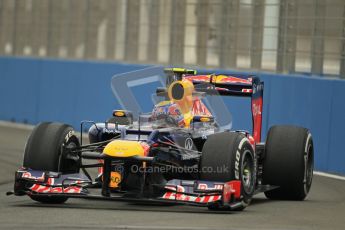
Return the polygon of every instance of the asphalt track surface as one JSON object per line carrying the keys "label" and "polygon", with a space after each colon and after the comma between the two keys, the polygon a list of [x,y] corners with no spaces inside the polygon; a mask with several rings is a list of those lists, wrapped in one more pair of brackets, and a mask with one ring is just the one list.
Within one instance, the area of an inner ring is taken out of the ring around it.
{"label": "asphalt track surface", "polygon": [[205,208],[185,206],[158,206],[131,204],[126,202],[116,202],[75,199],[71,199],[62,205],[46,205],[35,202],[26,197],[6,196],[6,192],[12,189],[14,172],[22,164],[23,148],[31,129],[12,127],[0,124],[0,229],[74,229],[78,228],[87,229],[240,229],[345,229],[345,181],[319,176],[315,176],[310,194],[304,202],[289,201],[273,201],[266,199],[263,194],[256,196],[250,206],[242,212],[215,212],[209,211]]}

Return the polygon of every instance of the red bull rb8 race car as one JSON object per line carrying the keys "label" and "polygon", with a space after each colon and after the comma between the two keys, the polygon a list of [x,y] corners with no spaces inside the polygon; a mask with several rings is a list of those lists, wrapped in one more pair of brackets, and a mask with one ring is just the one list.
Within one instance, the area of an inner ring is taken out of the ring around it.
{"label": "red bull rb8 race car", "polygon": [[[163,100],[154,105],[153,111],[148,114],[141,114],[135,119],[132,112],[124,110],[114,110],[110,119],[102,123],[93,123],[88,132],[90,143],[82,145],[82,137],[78,138],[71,126],[65,124],[45,122],[36,126],[28,139],[25,149],[23,165],[15,174],[14,191],[7,194],[27,195],[33,200],[44,203],[63,203],[70,198],[117,200],[151,203],[183,204],[207,207],[212,210],[242,210],[248,206],[256,193],[264,192],[268,199],[304,200],[312,185],[314,150],[311,133],[305,128],[293,126],[274,126],[270,128],[265,142],[261,141],[262,114],[264,85],[258,77],[237,77],[220,74],[198,74],[193,70],[178,68],[165,69],[166,79],[166,87],[157,89],[156,94]],[[203,101],[204,95],[246,97],[251,100],[252,132],[240,130],[222,129],[213,115]],[[98,175],[93,179],[87,169],[98,168]]]}

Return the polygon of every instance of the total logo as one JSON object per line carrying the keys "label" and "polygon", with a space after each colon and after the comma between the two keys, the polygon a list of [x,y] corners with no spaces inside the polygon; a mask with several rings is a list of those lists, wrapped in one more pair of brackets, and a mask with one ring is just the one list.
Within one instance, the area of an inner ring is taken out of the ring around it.
{"label": "total logo", "polygon": [[252,111],[254,116],[259,115],[263,114],[262,113],[261,110],[260,105],[254,103],[252,106]]}

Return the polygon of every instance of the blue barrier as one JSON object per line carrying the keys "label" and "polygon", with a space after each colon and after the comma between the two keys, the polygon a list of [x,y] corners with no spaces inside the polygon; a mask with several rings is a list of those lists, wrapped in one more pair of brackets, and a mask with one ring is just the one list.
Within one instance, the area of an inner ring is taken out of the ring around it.
{"label": "blue barrier", "polygon": [[[90,120],[103,121],[111,115],[112,109],[120,107],[111,91],[110,80],[112,75],[145,68],[145,65],[140,65],[113,63],[107,63],[83,61],[70,61],[22,58],[0,57],[0,119],[4,120],[36,124],[41,121],[58,121],[68,123],[78,128],[81,120]],[[345,81],[341,80],[314,77],[271,74],[256,72],[251,74],[259,75],[265,83],[263,121],[263,137],[265,138],[269,127],[276,124],[290,124],[303,126],[311,130],[314,139],[315,149],[315,166],[317,170],[345,174],[345,154],[341,144],[344,138],[345,122]],[[245,129],[250,129],[249,103],[240,99],[224,101],[232,113],[234,128]],[[142,93],[149,90],[137,90],[137,97],[143,97]],[[143,109],[149,109],[149,105],[143,104]],[[234,72],[240,75],[248,74],[244,72]],[[215,70],[214,72],[230,72],[222,70]],[[152,84],[148,89],[152,91]]]}
{"label": "blue barrier", "polygon": [[78,129],[81,120],[104,120],[111,116],[111,110],[119,106],[112,93],[110,85],[111,77],[115,74],[144,68],[146,66],[138,65],[104,63],[77,61],[65,61],[19,58],[6,58],[2,57],[0,60],[0,119],[35,124],[41,121],[57,121],[69,123]]}

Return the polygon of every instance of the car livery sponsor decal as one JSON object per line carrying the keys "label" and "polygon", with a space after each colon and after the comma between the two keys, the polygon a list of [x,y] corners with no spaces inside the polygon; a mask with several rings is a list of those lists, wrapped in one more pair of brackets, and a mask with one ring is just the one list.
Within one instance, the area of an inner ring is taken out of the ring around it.
{"label": "car livery sponsor decal", "polygon": [[193,148],[193,144],[194,146],[193,140],[189,137],[185,139],[185,148],[189,150],[192,150]]}
{"label": "car livery sponsor decal", "polygon": [[147,156],[149,152],[150,148],[150,145],[146,144],[148,143],[146,142],[141,141],[139,142],[142,147],[144,151],[144,156]]}
{"label": "car livery sponsor decal", "polygon": [[[65,188],[64,188],[61,186],[53,187],[55,179],[53,178],[48,178],[47,183],[43,185],[39,184],[34,184],[34,185],[30,187],[30,189],[32,192],[41,193],[78,193],[78,194],[82,192],[82,188],[78,186],[69,186]],[[80,182],[76,180],[74,184],[78,184]]]}
{"label": "car livery sponsor decal", "polygon": [[45,174],[43,171],[39,176],[35,176],[30,173],[32,172],[23,172],[21,176],[23,179],[27,179],[36,181],[43,182],[45,178]]}
{"label": "car livery sponsor decal", "polygon": [[252,89],[242,89],[241,91],[245,93],[252,93]]}
{"label": "car livery sponsor decal", "polygon": [[210,191],[215,190],[222,190],[223,188],[223,184],[214,184],[214,186],[212,187],[208,186],[208,184],[204,183],[200,183],[197,185],[197,189],[200,190],[208,191],[212,190]]}
{"label": "car livery sponsor decal", "polygon": [[[61,184],[61,178],[58,179],[56,178],[49,177],[45,183],[40,183],[34,184],[28,189],[32,192],[37,193],[67,193],[71,194],[72,193],[79,194],[83,192],[83,188],[77,185],[83,183],[82,179],[81,181],[77,180],[70,181],[69,185],[63,186]],[[25,178],[29,178],[30,171],[25,173]],[[36,182],[43,182],[42,180]]]}
{"label": "car livery sponsor decal", "polygon": [[70,130],[65,137],[65,142],[66,144],[73,135],[74,135],[74,131],[72,130]]}
{"label": "car livery sponsor decal", "polygon": [[232,76],[224,75],[188,75],[183,77],[186,79],[195,83],[203,82],[207,82],[219,84],[224,83],[228,83],[232,84],[237,83],[246,84],[250,85],[251,83],[251,79],[245,79]]}
{"label": "car livery sponsor decal", "polygon": [[238,180],[239,180],[240,176],[239,168],[240,162],[241,153],[240,152],[244,143],[249,141],[248,140],[247,138],[243,138],[239,144],[238,149],[236,152],[235,163],[235,179]]}
{"label": "car livery sponsor decal", "polygon": [[235,198],[239,199],[241,195],[241,182],[239,181],[229,181],[231,182],[226,182],[224,183],[223,196],[223,201],[227,203],[230,201],[232,193],[233,195],[234,193]]}
{"label": "car livery sponsor decal", "polygon": [[185,188],[183,186],[177,185],[178,186],[170,185],[166,185],[165,188],[172,191],[170,191],[166,192],[162,197],[164,199],[171,200],[184,201],[200,203],[206,203],[213,202],[217,201],[221,199],[221,195],[197,195],[197,196],[182,194],[185,192]]}
{"label": "car livery sponsor decal", "polygon": [[71,186],[66,188],[58,187],[45,186],[45,185],[34,184],[30,189],[32,192],[41,193],[74,193],[79,194],[82,192],[82,188],[77,186]]}
{"label": "car livery sponsor decal", "polygon": [[196,98],[197,99],[194,99],[193,103],[192,112],[194,116],[212,116],[212,115],[205,105],[204,104],[200,99]]}
{"label": "car livery sponsor decal", "polygon": [[186,201],[198,203],[204,203],[215,202],[221,199],[221,195],[212,195],[198,196],[186,195],[173,192],[166,192],[163,196],[162,198],[165,199],[169,200]]}

